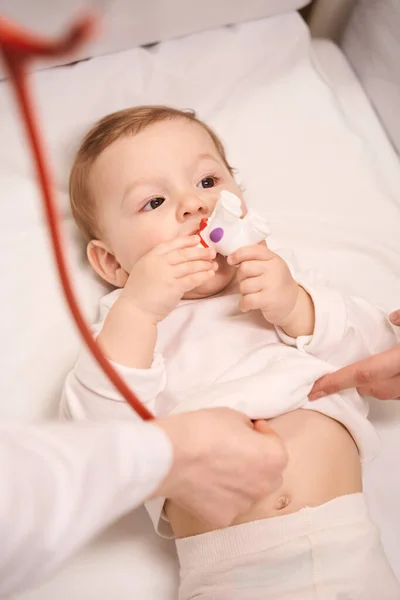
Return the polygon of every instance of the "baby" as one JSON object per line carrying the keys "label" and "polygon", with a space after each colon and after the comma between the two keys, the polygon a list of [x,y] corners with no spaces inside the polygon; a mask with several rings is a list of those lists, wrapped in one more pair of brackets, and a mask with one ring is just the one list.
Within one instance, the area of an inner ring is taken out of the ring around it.
{"label": "baby", "polygon": [[[191,113],[160,106],[143,106],[107,115],[88,132],[77,154],[70,177],[70,197],[74,217],[87,242],[87,255],[93,269],[115,289],[102,300],[99,323],[92,330],[111,362],[156,416],[214,406],[228,406],[244,412],[252,419],[266,419],[286,443],[289,459],[281,487],[240,517],[231,527],[216,531],[164,498],[153,500],[147,507],[156,528],[162,535],[175,537],[181,569],[180,599],[237,600],[329,599],[399,600],[400,588],[383,553],[378,531],[369,518],[362,490],[361,463],[377,453],[378,438],[367,418],[367,404],[354,389],[310,403],[307,397],[315,379],[344,365],[392,347],[397,339],[384,314],[360,298],[346,298],[289,267],[278,251],[273,252],[265,242],[236,250],[226,258],[199,244],[199,221],[211,214],[222,190],[230,191],[241,199],[243,215],[247,211],[241,190],[226,157],[223,145],[213,131]],[[133,412],[101,372],[88,353],[84,350],[65,384],[61,413],[72,419],[136,418]]]}

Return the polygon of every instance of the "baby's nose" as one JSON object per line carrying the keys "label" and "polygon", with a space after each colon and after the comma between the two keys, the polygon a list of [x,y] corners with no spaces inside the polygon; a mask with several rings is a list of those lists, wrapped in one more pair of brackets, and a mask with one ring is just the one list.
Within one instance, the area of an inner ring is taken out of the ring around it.
{"label": "baby's nose", "polygon": [[208,210],[206,202],[200,198],[195,196],[191,196],[185,198],[181,204],[180,209],[180,213],[181,217],[185,218],[189,216],[193,216],[193,215],[198,213],[204,215],[208,214]]}

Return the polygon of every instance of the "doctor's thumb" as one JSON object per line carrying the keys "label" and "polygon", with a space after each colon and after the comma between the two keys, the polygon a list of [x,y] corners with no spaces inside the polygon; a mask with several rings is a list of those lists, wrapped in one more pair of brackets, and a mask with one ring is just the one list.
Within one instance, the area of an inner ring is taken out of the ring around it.
{"label": "doctor's thumb", "polygon": [[389,315],[389,318],[392,324],[398,326],[400,326],[400,309],[396,310]]}
{"label": "doctor's thumb", "polygon": [[281,478],[282,473],[287,466],[288,458],[288,453],[284,441],[268,423],[266,420],[260,420],[253,421],[254,430],[261,434],[265,435],[265,441],[267,445],[266,449],[266,453],[268,457],[268,463],[272,469],[271,474],[272,476],[274,471],[276,477]]}
{"label": "doctor's thumb", "polygon": [[253,421],[253,425],[254,429],[260,433],[269,434],[273,434],[277,435],[275,431],[273,430],[265,419],[259,419],[261,420],[257,420]]}

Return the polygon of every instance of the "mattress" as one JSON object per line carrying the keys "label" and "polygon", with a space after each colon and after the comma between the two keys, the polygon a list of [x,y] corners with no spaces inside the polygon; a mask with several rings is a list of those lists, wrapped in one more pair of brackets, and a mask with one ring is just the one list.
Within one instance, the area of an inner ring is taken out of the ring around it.
{"label": "mattress", "polygon": [[[385,182],[388,192],[399,206],[398,172],[400,163],[397,155],[388,141],[376,115],[354,72],[339,48],[327,40],[314,40],[312,44],[315,67],[330,87],[349,127],[363,140],[368,151],[373,154],[376,170]],[[371,399],[370,419],[376,426],[382,441],[382,450],[379,456],[364,469],[364,485],[373,519],[379,526],[385,547],[397,576],[400,580],[400,521],[398,513],[400,498],[400,487],[398,477],[395,477],[397,461],[400,454],[400,402],[384,402]],[[383,288],[382,302],[386,294],[396,302],[396,290],[391,297],[391,288]],[[371,276],[370,284],[374,285],[374,280]]]}
{"label": "mattress", "polygon": [[[87,318],[94,319],[103,288],[89,271],[69,213],[67,197],[68,166],[81,134],[96,119],[113,110],[140,103],[164,103],[180,107],[192,107],[221,135],[228,151],[228,159],[237,169],[249,203],[270,220],[275,242],[295,250],[299,262],[319,271],[324,278],[343,291],[361,295],[389,310],[397,308],[400,296],[400,169],[397,159],[360,87],[340,52],[332,46],[322,51],[311,42],[307,28],[295,13],[200,33],[145,49],[138,48],[97,58],[72,66],[34,73],[32,82],[54,171],[70,264]],[[1,389],[1,418],[35,419],[55,414],[63,380],[77,354],[79,343],[56,281],[33,173],[9,90],[0,83],[0,129],[3,142],[0,147],[0,195],[3,213],[0,223],[0,261],[3,283],[0,293],[0,320],[3,345]],[[171,600],[176,597],[177,565],[173,544],[156,537],[142,508],[121,520],[75,557],[51,580],[33,591],[19,596],[21,600],[138,598]],[[383,454],[365,470],[366,486],[373,514],[381,527],[390,560],[400,578],[400,563],[396,546],[400,531],[396,508],[400,503],[400,487],[393,475],[400,446],[400,403],[372,403],[372,416],[383,438]]]}

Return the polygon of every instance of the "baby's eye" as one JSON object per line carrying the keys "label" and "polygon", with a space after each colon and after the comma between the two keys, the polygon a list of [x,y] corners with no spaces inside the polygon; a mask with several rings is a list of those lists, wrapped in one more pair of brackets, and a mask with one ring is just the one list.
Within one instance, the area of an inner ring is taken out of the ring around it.
{"label": "baby's eye", "polygon": [[156,209],[164,203],[165,199],[166,198],[161,197],[157,197],[152,199],[144,206],[142,210],[145,211],[151,211]]}
{"label": "baby's eye", "polygon": [[216,184],[217,186],[218,181],[217,177],[213,176],[209,176],[204,178],[199,182],[198,187],[200,186],[204,189],[213,188]]}

